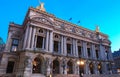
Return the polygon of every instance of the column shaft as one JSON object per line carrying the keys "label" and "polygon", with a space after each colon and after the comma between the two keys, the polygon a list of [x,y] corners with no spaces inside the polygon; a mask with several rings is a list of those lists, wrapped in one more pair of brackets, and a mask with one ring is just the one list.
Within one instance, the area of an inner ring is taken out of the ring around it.
{"label": "column shaft", "polygon": [[48,44],[49,38],[49,31],[47,29],[46,38],[46,44],[45,45],[46,51],[48,51],[48,47],[49,43]]}
{"label": "column shaft", "polygon": [[31,39],[32,27],[30,26],[28,39],[27,48],[28,50],[30,47],[31,42],[30,44],[31,40]]}
{"label": "column shaft", "polygon": [[75,40],[75,43],[76,55],[78,58],[78,49],[77,40]]}
{"label": "column shaft", "polygon": [[72,42],[73,46],[72,44],[73,48],[72,50],[73,52],[74,57],[76,53],[75,43],[75,39],[73,39],[73,44]]}
{"label": "column shaft", "polygon": [[53,32],[51,30],[50,34],[50,38],[49,47],[49,51],[52,52],[53,52]]}
{"label": "column shaft", "polygon": [[28,34],[29,28],[28,24],[26,27],[26,29],[24,37],[23,49],[27,48],[26,47]]}
{"label": "column shaft", "polygon": [[103,46],[100,44],[100,59],[105,60],[106,58],[105,54],[105,50]]}
{"label": "column shaft", "polygon": [[67,51],[66,47],[67,49],[66,44],[66,37],[64,37],[64,46],[63,44],[64,48],[63,47],[64,51],[64,55],[68,54],[67,53]]}
{"label": "column shaft", "polygon": [[32,39],[31,48],[33,49],[35,46],[35,38],[36,28],[34,26],[33,31],[32,36],[33,34]]}
{"label": "column shaft", "polygon": [[63,41],[63,36],[61,36],[61,54],[63,54],[63,47],[64,49],[63,44],[64,44]]}
{"label": "column shaft", "polygon": [[95,59],[96,59],[95,47],[94,43],[93,45],[92,43],[92,58]]}
{"label": "column shaft", "polygon": [[87,43],[83,41],[83,46],[84,58],[88,58],[87,47]]}

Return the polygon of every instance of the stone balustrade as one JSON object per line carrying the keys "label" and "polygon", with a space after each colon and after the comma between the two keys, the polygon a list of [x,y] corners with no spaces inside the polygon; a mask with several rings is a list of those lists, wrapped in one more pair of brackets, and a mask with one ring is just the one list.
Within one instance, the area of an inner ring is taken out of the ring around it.
{"label": "stone balustrade", "polygon": [[109,75],[104,74],[98,75],[95,74],[91,75],[85,75],[82,77],[120,77],[120,75],[118,74],[107,74]]}

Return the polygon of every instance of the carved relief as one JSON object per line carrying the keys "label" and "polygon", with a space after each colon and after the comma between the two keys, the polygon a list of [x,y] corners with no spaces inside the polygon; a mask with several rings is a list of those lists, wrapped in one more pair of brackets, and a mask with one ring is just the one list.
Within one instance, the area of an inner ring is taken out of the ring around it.
{"label": "carved relief", "polygon": [[39,17],[35,17],[31,19],[33,20],[44,23],[44,24],[53,25],[51,21],[45,18]]}

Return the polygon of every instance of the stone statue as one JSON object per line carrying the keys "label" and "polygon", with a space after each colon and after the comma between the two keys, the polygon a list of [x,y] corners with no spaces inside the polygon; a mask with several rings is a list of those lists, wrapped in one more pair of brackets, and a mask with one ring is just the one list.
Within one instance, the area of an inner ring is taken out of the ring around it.
{"label": "stone statue", "polygon": [[25,67],[31,68],[29,67],[31,67],[31,63],[32,61],[30,57],[26,56],[24,61]]}
{"label": "stone statue", "polygon": [[41,3],[40,6],[37,6],[36,9],[40,10],[45,12],[46,11],[44,7],[44,3]]}

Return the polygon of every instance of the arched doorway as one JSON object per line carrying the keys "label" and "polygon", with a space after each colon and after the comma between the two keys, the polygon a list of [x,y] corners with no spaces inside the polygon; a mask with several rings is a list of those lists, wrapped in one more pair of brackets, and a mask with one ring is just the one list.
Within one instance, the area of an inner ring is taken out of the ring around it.
{"label": "arched doorway", "polygon": [[98,65],[98,71],[101,75],[102,73],[102,64],[100,62]]}
{"label": "arched doorway", "polygon": [[53,74],[59,74],[59,65],[60,65],[58,60],[56,58],[53,62]]}
{"label": "arched doorway", "polygon": [[32,72],[35,73],[41,73],[41,72],[42,68],[41,70],[42,64],[42,62],[40,58],[36,57],[33,62],[33,67]]}
{"label": "arched doorway", "polygon": [[73,74],[73,63],[70,61],[68,61],[67,64],[67,73],[69,74]]}
{"label": "arched doorway", "polygon": [[90,74],[94,74],[94,66],[92,62],[89,64],[89,66]]}

